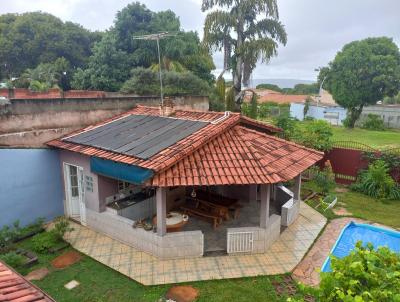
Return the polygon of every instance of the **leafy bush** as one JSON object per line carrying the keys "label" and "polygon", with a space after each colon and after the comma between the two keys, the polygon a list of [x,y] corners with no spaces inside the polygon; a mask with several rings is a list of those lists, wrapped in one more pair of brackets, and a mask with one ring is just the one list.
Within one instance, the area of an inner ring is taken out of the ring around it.
{"label": "leafy bush", "polygon": [[24,257],[14,252],[8,252],[8,253],[1,255],[0,254],[0,259],[10,266],[14,268],[18,268],[22,266],[25,262],[26,261]]}
{"label": "leafy bush", "polygon": [[37,252],[41,253],[45,253],[49,251],[49,250],[57,245],[60,241],[55,231],[53,230],[46,232],[35,235],[32,239],[32,249]]}
{"label": "leafy bush", "polygon": [[389,167],[383,160],[377,160],[370,164],[367,171],[364,171],[360,174],[357,182],[350,187],[354,190],[360,192],[375,198],[400,199],[400,187],[393,179],[389,174]]}
{"label": "leafy bush", "polygon": [[60,217],[55,220],[55,224],[53,229],[47,232],[42,233],[35,235],[32,239],[32,247],[34,251],[41,253],[46,253],[52,248],[56,246],[63,241],[63,237],[65,233],[74,230],[70,226],[69,220],[64,217]]}
{"label": "leafy bush", "polygon": [[361,242],[358,242],[354,251],[347,256],[341,259],[332,257],[331,261],[332,273],[322,273],[322,279],[320,285],[320,291],[319,295],[320,301],[334,302],[339,301],[354,301],[358,302],[369,301],[391,302],[396,301],[400,301],[400,256],[386,247],[379,247],[376,251],[370,243],[364,248]]}
{"label": "leafy bush", "polygon": [[316,149],[322,151],[329,151],[332,147],[332,140],[333,134],[332,127],[326,121],[322,120],[312,120],[310,121],[306,121],[300,124],[296,124],[289,138],[297,143],[301,144],[307,147]]}
{"label": "leafy bush", "polygon": [[296,128],[296,122],[291,116],[287,114],[283,114],[276,118],[275,125],[282,129],[283,129],[283,134],[284,138],[290,139],[290,138],[294,137],[294,135]]}
{"label": "leafy bush", "polygon": [[368,114],[366,119],[364,120],[362,124],[362,128],[372,130],[382,131],[385,130],[384,122],[382,118],[378,115],[374,114]]}
{"label": "leafy bush", "polygon": [[[165,95],[208,95],[210,92],[210,87],[207,82],[201,79],[192,73],[190,72],[183,72],[165,71],[162,73],[163,81],[163,91]],[[131,78],[124,83],[121,88],[121,92],[126,93],[134,93],[140,95],[156,95],[160,94],[160,89],[159,74],[149,69],[141,68],[136,68],[131,71]]]}
{"label": "leafy bush", "polygon": [[312,176],[312,183],[315,184],[316,190],[319,193],[327,194],[329,192],[333,189],[334,189],[336,185],[335,181],[335,177],[331,167],[327,166],[322,170],[317,167],[313,167],[310,169],[310,173]]}

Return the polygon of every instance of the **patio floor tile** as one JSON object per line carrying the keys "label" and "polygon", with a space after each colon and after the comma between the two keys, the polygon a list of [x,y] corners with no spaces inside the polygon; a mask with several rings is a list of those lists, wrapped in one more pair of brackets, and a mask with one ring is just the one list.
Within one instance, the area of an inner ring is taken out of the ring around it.
{"label": "patio floor tile", "polygon": [[265,254],[206,257],[166,260],[159,259],[81,225],[73,223],[74,230],[66,235],[66,240],[79,251],[133,279],[145,285],[165,284],[192,281],[246,277],[252,276],[280,274],[292,271],[310,247],[326,222],[326,218],[306,205],[302,202],[299,216],[295,223],[284,230],[279,238]]}

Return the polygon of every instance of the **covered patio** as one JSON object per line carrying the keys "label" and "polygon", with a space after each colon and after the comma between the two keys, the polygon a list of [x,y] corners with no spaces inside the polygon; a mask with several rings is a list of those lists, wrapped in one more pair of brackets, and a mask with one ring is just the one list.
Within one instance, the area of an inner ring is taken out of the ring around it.
{"label": "covered patio", "polygon": [[[160,259],[194,258],[216,252],[230,255],[247,254],[261,254],[267,252],[280,237],[283,230],[296,222],[300,212],[301,173],[323,157],[321,153],[274,136],[279,129],[232,113],[193,112],[177,111],[168,116],[161,116],[157,108],[140,107],[103,123],[80,130],[64,138],[50,142],[50,146],[62,149],[60,157],[65,171],[66,205],[67,215],[97,231]],[[291,182],[292,192],[284,186],[287,182]]]}

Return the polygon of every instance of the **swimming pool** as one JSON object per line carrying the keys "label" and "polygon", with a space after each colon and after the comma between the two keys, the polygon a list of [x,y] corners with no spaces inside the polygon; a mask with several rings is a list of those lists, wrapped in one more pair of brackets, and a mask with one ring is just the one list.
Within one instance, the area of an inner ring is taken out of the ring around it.
{"label": "swimming pool", "polygon": [[[396,252],[400,253],[400,232],[398,232],[384,228],[374,226],[366,224],[362,224],[351,222],[345,226],[331,251],[331,255],[341,258],[348,255],[354,248],[357,242],[361,240],[365,244],[371,242],[375,248],[382,246],[386,246]],[[330,261],[329,256],[325,261],[321,269],[322,272],[331,272]]]}

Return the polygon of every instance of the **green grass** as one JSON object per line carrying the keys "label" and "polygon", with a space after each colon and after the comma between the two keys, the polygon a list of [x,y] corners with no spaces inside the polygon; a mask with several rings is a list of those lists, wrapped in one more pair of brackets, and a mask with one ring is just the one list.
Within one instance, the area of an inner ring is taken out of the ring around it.
{"label": "green grass", "polygon": [[370,146],[374,148],[383,149],[383,148],[400,147],[400,130],[396,130],[390,129],[383,131],[375,131],[357,128],[352,129],[348,129],[344,127],[332,127],[333,133],[333,139],[336,141],[354,141],[362,143]]}
{"label": "green grass", "polygon": [[400,229],[400,201],[392,200],[378,200],[370,197],[361,193],[350,191],[343,193],[336,193],[338,197],[338,202],[343,203],[345,208],[353,214],[353,216],[367,220],[379,223],[396,228]]}
{"label": "green grass", "polygon": [[[57,302],[71,302],[79,301],[84,302],[117,301],[122,302],[126,301],[139,302],[154,302],[163,297],[171,285],[155,286],[144,286],[125,276],[84,255],[82,257],[81,261],[67,268],[60,270],[53,269],[49,262],[61,253],[53,255],[43,254],[38,254],[39,258],[39,263],[29,269],[18,270],[22,273],[25,274],[34,269],[41,267],[45,267],[49,268],[51,272],[47,277],[40,281],[34,281],[34,283],[53,297]],[[281,302],[286,301],[287,297],[278,298],[270,281],[281,279],[281,276],[260,276],[258,277],[186,283],[194,286],[200,290],[200,296],[197,302],[222,302],[233,301],[242,302],[248,301],[261,302],[267,301],[276,302]],[[64,289],[64,284],[74,279],[78,281],[81,285],[71,290]],[[31,240],[28,239],[17,245],[26,249],[31,249]]]}

